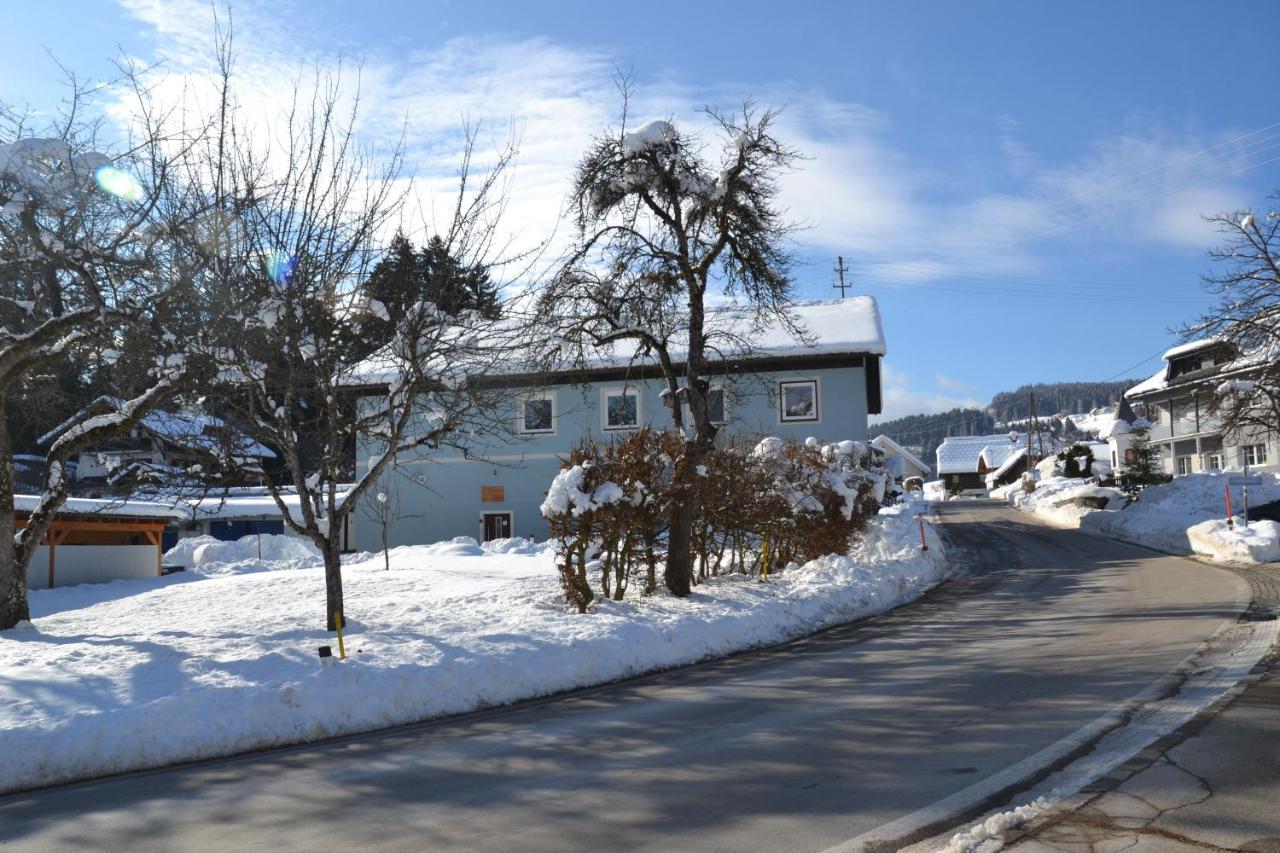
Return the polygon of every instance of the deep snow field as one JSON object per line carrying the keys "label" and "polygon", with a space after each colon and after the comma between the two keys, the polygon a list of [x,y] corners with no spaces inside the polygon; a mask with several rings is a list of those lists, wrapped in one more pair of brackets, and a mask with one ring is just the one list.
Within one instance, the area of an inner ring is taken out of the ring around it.
{"label": "deep snow field", "polygon": [[[1241,475],[1239,471],[1192,474],[1176,478],[1169,483],[1143,489],[1137,501],[1125,507],[1125,499],[1118,491],[1056,476],[1039,481],[1036,491],[1025,495],[1018,484],[993,491],[992,496],[1007,500],[1012,506],[1059,526],[1092,530],[1130,542],[1174,554],[1191,554],[1220,563],[1263,563],[1280,561],[1280,525],[1272,521],[1250,521],[1246,528],[1243,524],[1241,487],[1231,485],[1233,525],[1229,528],[1226,522],[1226,492],[1230,477]],[[1249,501],[1254,507],[1280,499],[1280,475],[1259,473],[1263,484],[1250,487]],[[1094,509],[1071,504],[1072,497],[1093,496],[1108,500],[1106,508]]]}
{"label": "deep snow field", "polygon": [[468,540],[391,549],[391,570],[384,571],[382,554],[353,555],[344,566],[349,661],[321,664],[316,647],[337,644],[323,628],[324,588],[319,558],[298,540],[263,536],[263,559],[252,536],[238,543],[185,542],[168,559],[193,565],[188,571],[160,578],[31,592],[32,621],[0,635],[0,791],[348,734],[518,701],[786,641],[828,626],[876,614],[913,599],[946,577],[942,547],[931,527],[929,552],[920,552],[916,502],[882,510],[853,557],[828,557],[776,574],[765,584],[738,575],[711,580],[684,601],[664,594],[622,602],[598,601],[585,616],[568,612],[563,602],[550,547],[523,539],[477,545]]}

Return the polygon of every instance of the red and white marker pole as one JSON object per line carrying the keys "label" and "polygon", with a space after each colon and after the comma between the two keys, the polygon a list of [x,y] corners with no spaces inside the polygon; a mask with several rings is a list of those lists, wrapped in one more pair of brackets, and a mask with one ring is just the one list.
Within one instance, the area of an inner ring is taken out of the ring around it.
{"label": "red and white marker pole", "polygon": [[925,534],[924,519],[923,513],[918,516],[922,551],[929,551]]}
{"label": "red and white marker pole", "polygon": [[1232,508],[1231,504],[1230,487],[1229,485],[1225,487],[1227,518],[1227,524],[1229,529],[1234,529]]}

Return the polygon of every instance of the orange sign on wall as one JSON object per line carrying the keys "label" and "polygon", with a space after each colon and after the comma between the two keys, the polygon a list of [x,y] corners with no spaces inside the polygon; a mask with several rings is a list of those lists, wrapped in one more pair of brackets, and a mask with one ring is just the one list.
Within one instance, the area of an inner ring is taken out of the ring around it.
{"label": "orange sign on wall", "polygon": [[481,502],[488,503],[500,503],[505,501],[505,490],[504,486],[499,485],[497,486],[480,486],[480,496]]}

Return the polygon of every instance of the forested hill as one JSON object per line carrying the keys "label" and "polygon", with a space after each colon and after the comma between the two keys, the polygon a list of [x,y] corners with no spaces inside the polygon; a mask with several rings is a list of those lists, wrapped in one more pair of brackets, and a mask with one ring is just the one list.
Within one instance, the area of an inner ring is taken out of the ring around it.
{"label": "forested hill", "polygon": [[1125,391],[1142,380],[1129,379],[1119,381],[1095,382],[1040,383],[1022,386],[1014,391],[997,393],[987,408],[988,413],[999,423],[1029,418],[1029,395],[1034,393],[1036,409],[1039,416],[1088,412],[1095,408],[1113,405]]}
{"label": "forested hill", "polygon": [[986,409],[954,409],[945,413],[911,415],[870,425],[870,435],[886,434],[901,444],[920,450],[924,461],[932,464],[937,446],[948,436],[992,434],[997,431],[996,425],[1029,418],[1029,394],[1034,393],[1037,415],[1045,419],[1057,414],[1084,413],[1096,408],[1113,405],[1124,391],[1136,384],[1139,379],[1107,382],[1039,383],[996,394]]}

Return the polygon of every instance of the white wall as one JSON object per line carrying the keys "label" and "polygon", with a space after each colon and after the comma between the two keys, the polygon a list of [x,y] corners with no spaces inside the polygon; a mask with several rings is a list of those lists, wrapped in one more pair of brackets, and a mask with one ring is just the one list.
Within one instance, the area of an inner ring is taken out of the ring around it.
{"label": "white wall", "polygon": [[[152,545],[58,545],[56,551],[54,586],[59,587],[88,583],[98,583],[121,579],[154,577],[158,575],[157,548]],[[27,574],[28,588],[33,589],[48,588],[48,546],[39,546],[30,563]]]}

